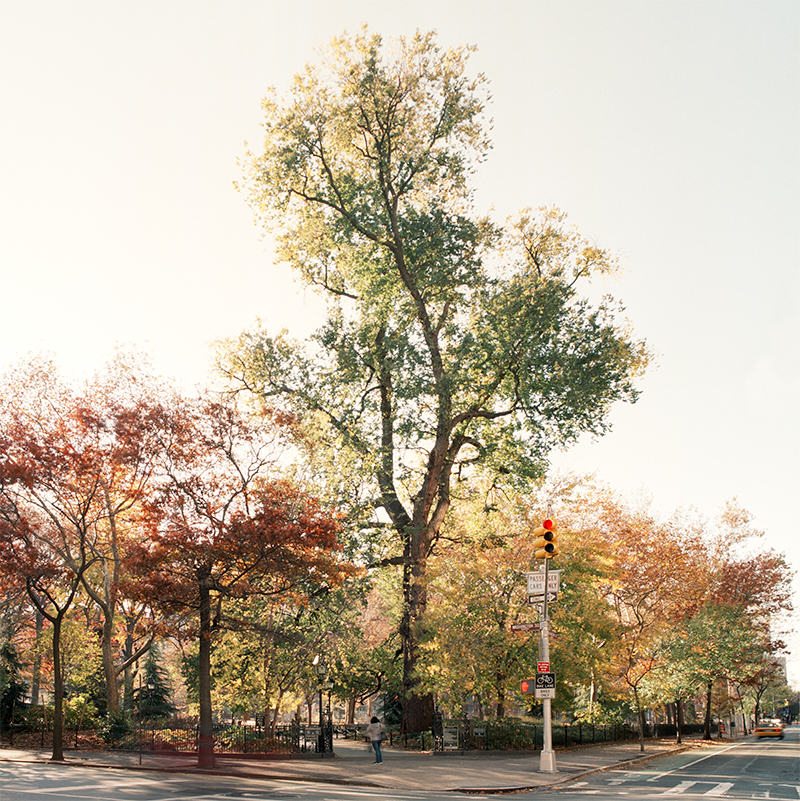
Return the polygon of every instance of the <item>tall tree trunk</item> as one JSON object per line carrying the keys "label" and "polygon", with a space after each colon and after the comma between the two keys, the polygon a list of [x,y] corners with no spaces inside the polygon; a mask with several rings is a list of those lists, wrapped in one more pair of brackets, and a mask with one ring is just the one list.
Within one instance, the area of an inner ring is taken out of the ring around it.
{"label": "tall tree trunk", "polygon": [[119,695],[118,674],[114,658],[114,621],[112,615],[104,615],[103,620],[102,649],[102,656],[103,670],[106,688],[107,715],[116,714],[119,710]]}
{"label": "tall tree trunk", "polygon": [[208,573],[204,571],[198,571],[200,628],[199,635],[198,681],[199,701],[198,767],[209,768],[214,766],[214,752],[211,695],[211,611],[209,577]]}
{"label": "tall tree trunk", "polygon": [[757,725],[762,716],[761,704],[761,700],[764,692],[763,688],[756,692],[754,707],[754,721],[756,725]]}
{"label": "tall tree trunk", "polygon": [[684,711],[682,699],[678,698],[675,703],[676,733],[676,740],[678,744],[682,744],[682,730],[684,723]]}
{"label": "tall tree trunk", "polygon": [[37,606],[35,609],[35,645],[32,669],[31,690],[31,706],[39,706],[39,701],[41,677],[41,637],[43,629],[43,624],[44,616]]}
{"label": "tall tree trunk", "polygon": [[712,682],[709,681],[706,686],[706,700],[704,722],[704,729],[703,740],[712,740],[711,731],[711,718],[712,696]]}
{"label": "tall tree trunk", "polygon": [[495,710],[496,718],[500,719],[505,717],[505,702],[506,698],[505,685],[506,677],[504,673],[498,671],[496,674],[496,681],[495,685],[497,702]]}
{"label": "tall tree trunk", "polygon": [[640,749],[641,753],[645,751],[644,734],[644,711],[642,707],[637,687],[635,685],[633,688],[638,724],[638,729]]}
{"label": "tall tree trunk", "polygon": [[426,560],[413,552],[410,542],[406,549],[409,555],[404,566],[403,585],[404,604],[400,630],[403,653],[403,705],[401,729],[405,733],[415,733],[430,730],[433,724],[434,703],[432,695],[417,693],[418,679],[416,673],[420,655],[420,644],[422,624],[427,604],[427,591],[424,583],[425,577]]}
{"label": "tall tree trunk", "polygon": [[125,616],[125,641],[123,657],[125,666],[123,673],[123,700],[125,710],[132,711],[133,707],[134,685],[134,675],[131,658],[134,654],[135,640],[135,631],[138,619],[134,616]]}
{"label": "tall tree trunk", "polygon": [[[120,562],[116,518],[108,486],[103,482],[103,491],[110,529],[111,539],[111,560],[105,558],[101,561],[103,572],[103,595],[98,606],[103,616],[102,641],[102,656],[104,676],[106,687],[106,700],[107,712],[110,716],[119,712],[119,693],[118,672],[114,657],[115,620],[117,609],[117,603]],[[84,582],[85,587],[89,590],[88,582]],[[90,589],[90,593],[94,598],[94,594]]]}
{"label": "tall tree trunk", "polygon": [[274,735],[275,730],[277,726],[284,693],[283,688],[279,687],[275,703],[269,723],[269,731],[270,735]]}
{"label": "tall tree trunk", "polygon": [[264,681],[264,685],[263,690],[264,694],[263,715],[265,728],[269,730],[270,734],[273,733],[277,716],[277,703],[275,707],[274,715],[270,715],[271,706],[270,704],[272,692],[272,676],[271,667],[273,656],[273,638],[269,633],[263,632],[261,637],[262,657],[262,666]]}
{"label": "tall tree trunk", "polygon": [[347,706],[346,719],[346,725],[354,725],[355,712],[357,697],[354,693],[348,700]]}
{"label": "tall tree trunk", "polygon": [[62,616],[58,615],[52,619],[52,637],[53,675],[54,693],[54,707],[52,753],[51,761],[63,761],[64,757],[63,748],[63,733],[64,729],[63,710],[64,689],[63,672],[61,661],[60,642],[61,638]]}

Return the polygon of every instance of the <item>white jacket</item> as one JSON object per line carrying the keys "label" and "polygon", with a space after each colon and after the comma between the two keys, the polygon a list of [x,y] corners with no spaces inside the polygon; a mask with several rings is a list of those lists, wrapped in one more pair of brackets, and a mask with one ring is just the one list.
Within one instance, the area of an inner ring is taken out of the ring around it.
{"label": "white jacket", "polygon": [[366,730],[366,734],[370,741],[380,741],[382,737],[384,731],[383,724],[380,722],[368,724]]}

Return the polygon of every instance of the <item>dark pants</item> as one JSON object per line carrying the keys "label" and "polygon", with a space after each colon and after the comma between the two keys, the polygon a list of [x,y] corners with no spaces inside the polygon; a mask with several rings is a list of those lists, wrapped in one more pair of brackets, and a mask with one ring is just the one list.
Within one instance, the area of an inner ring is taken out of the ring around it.
{"label": "dark pants", "polygon": [[371,743],[374,750],[376,759],[374,760],[378,763],[382,762],[381,744],[381,740],[372,740]]}

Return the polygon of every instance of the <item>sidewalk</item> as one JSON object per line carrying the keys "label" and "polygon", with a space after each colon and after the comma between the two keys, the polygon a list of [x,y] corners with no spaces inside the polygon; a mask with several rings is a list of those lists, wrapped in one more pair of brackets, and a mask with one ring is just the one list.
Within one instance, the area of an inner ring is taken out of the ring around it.
{"label": "sidewalk", "polygon": [[[372,763],[372,755],[363,743],[341,740],[335,741],[335,756],[325,759],[317,757],[282,759],[249,759],[219,756],[215,769],[201,769],[196,766],[196,757],[143,753],[141,766],[139,753],[118,753],[67,751],[65,763],[69,765],[138,770],[174,771],[267,779],[298,780],[409,790],[497,792],[542,788],[574,780],[586,774],[631,763],[640,764],[654,757],[698,746],[697,742],[690,741],[681,747],[671,739],[647,741],[645,754],[640,753],[638,742],[615,743],[556,750],[557,774],[539,773],[539,753],[501,753],[435,754],[384,749],[384,763],[377,765]],[[1,749],[0,761],[32,762],[49,762],[49,751]]]}

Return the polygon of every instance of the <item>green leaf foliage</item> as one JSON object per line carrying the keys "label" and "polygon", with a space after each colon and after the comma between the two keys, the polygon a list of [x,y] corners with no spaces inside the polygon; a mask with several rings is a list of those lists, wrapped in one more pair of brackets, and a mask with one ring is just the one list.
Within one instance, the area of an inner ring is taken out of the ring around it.
{"label": "green leaf foliage", "polygon": [[[469,48],[442,48],[430,32],[388,44],[366,31],[334,41],[328,59],[297,76],[287,96],[264,101],[264,140],[259,152],[247,153],[243,188],[262,223],[278,236],[280,258],[328,297],[328,317],[304,346],[260,328],[228,344],[219,365],[235,383],[295,414],[312,462],[329,469],[329,482],[343,486],[335,467],[356,470],[363,491],[342,504],[360,507],[350,521],[363,530],[387,520],[397,536],[381,557],[379,537],[363,552],[380,560],[402,560],[404,687],[406,697],[416,696],[413,674],[426,603],[423,576],[452,502],[454,481],[477,467],[519,487],[543,475],[551,448],[574,441],[582,432],[604,433],[612,404],[636,399],[635,378],[647,362],[646,349],[630,334],[614,299],[589,300],[582,288],[595,276],[612,270],[614,258],[570,227],[559,210],[525,211],[505,225],[475,211],[471,177],[490,151],[486,79],[468,73]],[[432,704],[425,702],[426,711],[403,721],[413,731],[429,726]],[[368,505],[377,511],[370,522],[364,513]]]}

